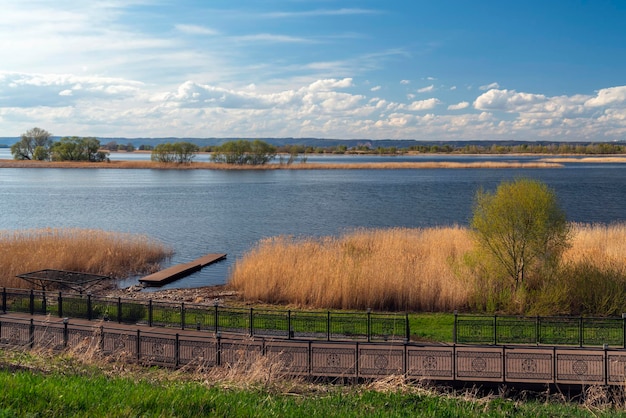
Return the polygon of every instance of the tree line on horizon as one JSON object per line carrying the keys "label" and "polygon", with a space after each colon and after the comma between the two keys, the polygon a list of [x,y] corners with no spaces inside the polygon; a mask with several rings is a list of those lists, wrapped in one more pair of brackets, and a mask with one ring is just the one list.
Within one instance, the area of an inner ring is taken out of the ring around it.
{"label": "tree line on horizon", "polygon": [[[86,161],[99,162],[108,160],[108,151],[121,151],[132,152],[138,149],[152,152],[151,160],[166,163],[191,163],[198,152],[212,153],[212,161],[240,165],[263,165],[274,159],[277,155],[281,155],[280,162],[291,164],[301,154],[301,162],[306,162],[306,154],[340,154],[401,155],[409,153],[430,154],[511,154],[596,155],[626,154],[626,144],[605,142],[591,143],[567,143],[563,142],[547,143],[523,143],[501,144],[494,143],[436,144],[412,145],[407,147],[389,146],[385,147],[374,146],[372,141],[365,142],[352,146],[341,144],[324,147],[301,144],[285,144],[277,146],[258,139],[253,140],[241,139],[228,141],[218,145],[200,146],[190,141],[167,142],[155,145],[143,144],[137,147],[130,142],[122,145],[113,140],[103,145],[94,137],[63,137],[56,141],[52,140],[52,134],[45,130],[35,127],[22,134],[19,141],[11,146],[11,154],[18,160],[63,161]],[[284,160],[283,154],[289,155],[289,160]]]}

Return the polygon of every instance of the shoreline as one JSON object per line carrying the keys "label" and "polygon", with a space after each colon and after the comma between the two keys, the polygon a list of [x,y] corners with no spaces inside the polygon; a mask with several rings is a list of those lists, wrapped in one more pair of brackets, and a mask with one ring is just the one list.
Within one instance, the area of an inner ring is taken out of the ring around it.
{"label": "shoreline", "polygon": [[68,161],[53,162],[47,161],[15,160],[0,159],[0,168],[46,168],[77,169],[146,169],[169,170],[298,170],[342,170],[405,169],[455,169],[478,168],[492,169],[509,168],[562,168],[563,164],[553,161],[519,162],[509,162],[492,160],[466,163],[449,161],[409,162],[379,162],[357,163],[308,163],[280,164],[270,164],[254,166],[250,165],[234,165],[222,163],[204,162],[194,162],[187,164],[160,163],[151,161],[134,161],[124,160],[104,162],[90,162]]}

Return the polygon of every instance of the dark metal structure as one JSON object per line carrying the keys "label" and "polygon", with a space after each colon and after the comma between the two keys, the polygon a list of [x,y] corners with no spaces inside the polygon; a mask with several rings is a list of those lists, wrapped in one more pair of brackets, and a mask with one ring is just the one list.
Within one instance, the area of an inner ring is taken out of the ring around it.
{"label": "dark metal structure", "polygon": [[42,290],[51,289],[70,289],[80,293],[101,281],[110,278],[106,276],[92,274],[79,272],[49,269],[36,271],[22,274],[16,276],[36,286],[40,286]]}

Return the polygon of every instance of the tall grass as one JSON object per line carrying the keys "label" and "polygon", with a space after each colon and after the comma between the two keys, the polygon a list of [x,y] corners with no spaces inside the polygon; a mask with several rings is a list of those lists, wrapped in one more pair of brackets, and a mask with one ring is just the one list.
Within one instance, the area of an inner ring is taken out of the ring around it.
{"label": "tall grass", "polygon": [[109,276],[113,278],[123,278],[129,275],[157,271],[160,262],[172,255],[172,250],[159,243],[144,236],[90,229],[54,229],[50,228],[18,231],[0,231],[0,287],[30,287],[30,284],[14,276],[24,273],[44,269],[53,269],[75,271]]}
{"label": "tall grass", "polygon": [[319,239],[307,238],[280,237],[263,240],[235,265],[229,281],[230,286],[242,292],[246,299],[324,308],[435,311],[443,311],[465,306],[474,279],[463,274],[462,256],[473,247],[465,229],[460,227],[443,228],[421,229],[360,230],[338,238],[328,237]]}
{"label": "tall grass", "polygon": [[[359,230],[339,237],[310,238],[276,237],[263,240],[234,265],[228,284],[240,293],[245,300],[320,308],[426,311],[477,310],[541,314],[591,314],[608,315],[626,311],[626,224],[608,225],[590,225],[574,224],[572,247],[565,253],[561,270],[553,277],[545,277],[542,285],[528,293],[516,293],[502,285],[504,281],[488,277],[486,268],[476,263],[475,248],[469,229],[461,227],[447,227],[420,229]],[[497,304],[489,300],[495,296],[507,302]]]}

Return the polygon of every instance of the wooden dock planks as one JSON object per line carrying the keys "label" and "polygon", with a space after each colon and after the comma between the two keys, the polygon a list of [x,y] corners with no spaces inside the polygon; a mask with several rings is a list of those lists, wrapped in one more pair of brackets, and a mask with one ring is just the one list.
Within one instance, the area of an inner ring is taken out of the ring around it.
{"label": "wooden dock planks", "polygon": [[160,286],[169,283],[199,270],[208,265],[226,258],[226,254],[208,254],[191,262],[173,266],[149,275],[139,279],[139,282],[149,286]]}

